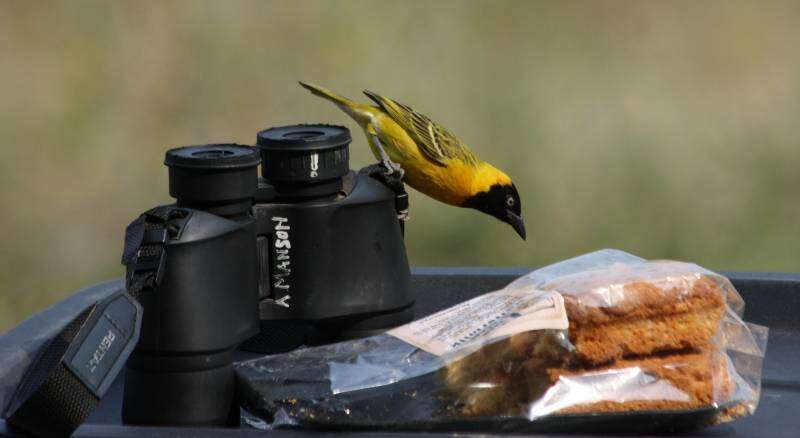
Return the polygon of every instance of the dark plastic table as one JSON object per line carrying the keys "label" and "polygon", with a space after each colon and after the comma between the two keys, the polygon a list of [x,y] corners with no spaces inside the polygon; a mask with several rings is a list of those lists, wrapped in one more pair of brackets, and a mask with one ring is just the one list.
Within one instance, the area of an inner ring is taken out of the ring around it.
{"label": "dark plastic table", "polygon": [[[751,272],[726,272],[746,302],[745,320],[770,327],[769,341],[764,365],[760,403],[756,414],[734,422],[689,433],[681,436],[716,437],[800,437],[800,274],[757,273]],[[75,436],[90,437],[123,437],[144,436],[165,437],[182,436],[205,437],[216,436],[245,437],[269,435],[278,437],[289,436],[390,436],[399,437],[446,436],[450,435],[469,436],[469,431],[456,431],[452,433],[368,432],[324,432],[287,430],[267,432],[250,428],[228,429],[151,428],[122,426],[120,414],[122,387],[119,378],[87,422],[76,431]],[[417,297],[415,311],[418,318],[486,292],[500,288],[515,278],[533,270],[522,268],[415,268],[413,272],[413,286]],[[0,419],[0,435],[7,436],[9,432],[4,421]]]}

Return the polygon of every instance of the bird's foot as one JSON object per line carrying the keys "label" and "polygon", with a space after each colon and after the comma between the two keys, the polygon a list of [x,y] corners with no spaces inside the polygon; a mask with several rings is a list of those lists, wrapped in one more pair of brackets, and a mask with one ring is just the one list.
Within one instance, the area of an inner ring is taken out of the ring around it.
{"label": "bird's foot", "polygon": [[402,175],[393,168],[391,173],[388,171],[385,163],[382,162],[370,165],[360,170],[359,173],[365,174],[383,183],[384,184],[396,193],[404,193],[405,189],[402,180]]}
{"label": "bird's foot", "polygon": [[379,181],[394,192],[396,196],[395,205],[397,212],[398,218],[402,223],[409,219],[409,212],[408,195],[402,181],[402,177],[404,172],[400,166],[390,161],[387,161],[395,166],[388,165],[386,161],[370,165],[360,170],[359,173],[373,178]]}
{"label": "bird's foot", "polygon": [[398,179],[402,180],[404,176],[405,172],[401,165],[392,161],[387,159],[381,161],[381,163],[386,170],[386,175],[390,175],[397,174],[395,175]]}

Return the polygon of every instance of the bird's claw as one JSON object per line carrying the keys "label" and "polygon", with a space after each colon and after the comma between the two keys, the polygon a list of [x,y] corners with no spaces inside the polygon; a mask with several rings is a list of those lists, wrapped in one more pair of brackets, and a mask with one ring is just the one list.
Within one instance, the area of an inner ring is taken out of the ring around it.
{"label": "bird's claw", "polygon": [[402,168],[398,171],[394,167],[390,173],[384,162],[379,162],[368,166],[360,170],[359,173],[365,174],[381,182],[391,189],[396,193],[401,193],[405,192],[402,180]]}
{"label": "bird's claw", "polygon": [[401,165],[390,160],[382,160],[382,164],[386,170],[385,175],[392,175],[396,173],[398,178],[402,180],[405,172]]}
{"label": "bird's claw", "polygon": [[[389,160],[382,160],[381,162],[370,165],[360,170],[359,173],[367,175],[381,182],[395,193],[397,197],[396,203],[397,215],[398,219],[402,222],[406,221],[410,218],[409,214],[408,197],[402,179],[404,172],[400,165]],[[397,204],[398,200],[402,198],[406,201]]]}

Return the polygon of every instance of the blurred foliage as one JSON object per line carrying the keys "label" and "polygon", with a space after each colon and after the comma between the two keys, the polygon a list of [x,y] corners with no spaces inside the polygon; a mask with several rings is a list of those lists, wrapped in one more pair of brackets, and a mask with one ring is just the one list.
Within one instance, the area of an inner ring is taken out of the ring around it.
{"label": "blurred foliage", "polygon": [[[499,1],[353,2],[4,2],[0,3],[0,227],[3,239],[0,255],[0,331],[81,286],[122,274],[119,261],[124,225],[146,208],[169,200],[162,152],[171,146],[226,141],[253,143],[257,129],[280,124],[326,121],[358,128],[337,109],[297,87],[296,79],[310,80],[357,99],[364,87],[391,96],[435,118],[465,140],[480,156],[507,170],[520,190],[529,237],[524,243],[507,226],[475,212],[444,206],[414,193],[406,241],[413,265],[538,265],[604,247],[616,247],[648,257],[692,260],[714,269],[798,271],[800,191],[800,6],[797,2],[683,1],[503,2]],[[352,166],[357,168],[372,161],[362,135],[354,135]]]}

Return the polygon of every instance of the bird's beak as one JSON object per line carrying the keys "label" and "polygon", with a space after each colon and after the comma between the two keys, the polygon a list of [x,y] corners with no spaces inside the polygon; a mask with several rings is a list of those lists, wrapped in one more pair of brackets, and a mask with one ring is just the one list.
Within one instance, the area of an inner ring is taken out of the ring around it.
{"label": "bird's beak", "polygon": [[526,234],[525,225],[523,220],[521,216],[515,214],[515,213],[508,211],[507,214],[507,218],[506,222],[511,225],[518,234],[524,241],[526,238]]}

